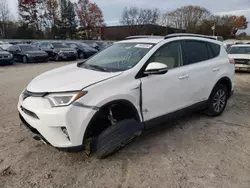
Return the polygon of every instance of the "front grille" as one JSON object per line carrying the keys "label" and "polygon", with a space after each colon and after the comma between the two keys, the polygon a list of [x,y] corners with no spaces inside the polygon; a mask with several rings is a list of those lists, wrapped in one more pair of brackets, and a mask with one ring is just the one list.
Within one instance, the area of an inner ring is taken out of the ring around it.
{"label": "front grille", "polygon": [[39,118],[35,113],[28,110],[22,106],[21,105],[21,110],[26,114],[36,119],[40,119]]}
{"label": "front grille", "polygon": [[10,57],[8,56],[0,56],[0,59],[8,59]]}
{"label": "front grille", "polygon": [[19,114],[20,119],[23,123],[29,130],[35,134],[40,134],[37,130],[28,124],[22,116],[23,115]]}
{"label": "front grille", "polygon": [[235,59],[235,64],[239,64],[250,65],[250,58],[249,60],[247,59]]}
{"label": "front grille", "polygon": [[34,128],[28,123],[26,121],[22,116],[23,115],[19,114],[19,117],[22,122],[27,129],[28,129],[33,133],[40,136],[47,144],[51,144],[38,132],[38,130]]}

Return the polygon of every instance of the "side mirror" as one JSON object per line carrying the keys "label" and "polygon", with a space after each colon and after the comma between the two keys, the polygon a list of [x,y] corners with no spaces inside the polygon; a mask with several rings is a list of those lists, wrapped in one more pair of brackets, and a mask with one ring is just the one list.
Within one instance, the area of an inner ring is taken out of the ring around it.
{"label": "side mirror", "polygon": [[151,75],[160,74],[164,74],[168,72],[168,66],[162,63],[156,62],[152,62],[150,63],[149,63],[144,72],[144,75]]}
{"label": "side mirror", "polygon": [[16,50],[17,53],[22,52],[20,50]]}

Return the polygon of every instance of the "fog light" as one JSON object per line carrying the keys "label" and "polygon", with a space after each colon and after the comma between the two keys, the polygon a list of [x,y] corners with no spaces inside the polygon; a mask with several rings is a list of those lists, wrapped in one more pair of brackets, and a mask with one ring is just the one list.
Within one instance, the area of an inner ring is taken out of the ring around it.
{"label": "fog light", "polygon": [[60,128],[62,129],[62,131],[67,138],[68,139],[70,140],[69,135],[66,128],[64,127]]}

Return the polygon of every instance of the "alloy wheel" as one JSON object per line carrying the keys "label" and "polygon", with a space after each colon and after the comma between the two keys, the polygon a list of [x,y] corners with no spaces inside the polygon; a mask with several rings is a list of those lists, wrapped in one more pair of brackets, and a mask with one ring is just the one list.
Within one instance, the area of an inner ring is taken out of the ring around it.
{"label": "alloy wheel", "polygon": [[224,90],[220,89],[221,90],[218,90],[214,96],[213,103],[213,105],[214,111],[218,113],[221,112],[224,108],[226,104],[226,94]]}

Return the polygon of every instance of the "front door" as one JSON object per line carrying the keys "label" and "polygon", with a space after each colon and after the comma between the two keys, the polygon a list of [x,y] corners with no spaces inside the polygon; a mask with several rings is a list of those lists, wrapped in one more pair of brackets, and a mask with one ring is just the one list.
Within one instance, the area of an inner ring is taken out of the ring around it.
{"label": "front door", "polygon": [[185,92],[188,88],[187,87],[189,80],[188,76],[184,72],[185,68],[183,66],[182,68],[183,62],[181,46],[181,42],[175,41],[174,42],[168,43],[159,48],[149,60],[150,61],[146,63],[155,62],[163,63],[168,66],[169,70],[168,72],[162,75],[151,75],[141,78],[142,86],[142,107],[144,119],[146,121],[165,115],[183,108],[187,105],[187,98]]}

